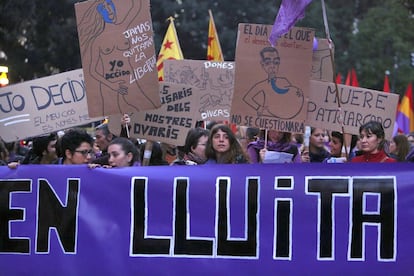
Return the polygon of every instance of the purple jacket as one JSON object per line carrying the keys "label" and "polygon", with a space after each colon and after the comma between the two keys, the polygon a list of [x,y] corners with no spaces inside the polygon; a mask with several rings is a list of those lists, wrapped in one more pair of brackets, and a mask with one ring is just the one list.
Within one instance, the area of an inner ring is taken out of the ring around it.
{"label": "purple jacket", "polygon": [[[293,157],[292,162],[295,163],[301,163],[301,158],[296,144],[292,143],[286,143],[267,141],[267,150],[272,151],[283,152],[293,154]],[[247,148],[247,152],[250,158],[251,163],[260,163],[260,156],[259,154],[260,150],[264,148],[264,140],[257,140],[259,141],[252,142],[248,144]]]}

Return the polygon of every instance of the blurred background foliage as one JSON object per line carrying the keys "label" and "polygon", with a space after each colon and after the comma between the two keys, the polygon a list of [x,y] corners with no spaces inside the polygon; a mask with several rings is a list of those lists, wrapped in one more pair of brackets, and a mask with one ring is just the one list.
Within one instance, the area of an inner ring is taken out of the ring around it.
{"label": "blurred background foliage", "polygon": [[[335,60],[336,72],[345,77],[350,69],[355,68],[360,86],[371,89],[382,90],[385,72],[389,71],[392,90],[396,93],[403,94],[408,83],[414,80],[414,69],[411,55],[414,51],[414,0],[356,0],[348,1],[326,0],[326,5],[330,34],[335,46]],[[11,84],[70,70],[81,68],[79,49],[74,8],[74,4],[79,1],[69,0],[43,1],[37,0],[2,0],[0,7],[0,65],[9,66],[9,78]],[[212,9],[225,60],[234,61],[238,23],[273,24],[282,0],[245,0],[223,1],[195,0],[151,0],[151,11],[155,36],[155,45],[157,54],[168,25],[167,17],[173,16],[182,50],[186,59],[206,59],[209,14],[207,10]],[[317,37],[326,38],[320,1],[316,0],[307,7],[305,18],[298,22],[297,26],[315,28]]]}

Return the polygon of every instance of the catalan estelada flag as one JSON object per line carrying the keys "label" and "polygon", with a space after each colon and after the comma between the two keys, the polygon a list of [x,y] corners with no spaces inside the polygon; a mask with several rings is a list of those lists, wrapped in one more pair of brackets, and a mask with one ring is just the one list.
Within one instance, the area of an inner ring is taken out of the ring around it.
{"label": "catalan estelada flag", "polygon": [[209,10],[209,14],[210,18],[209,23],[208,37],[207,54],[207,60],[220,61],[224,61],[221,47],[220,43],[216,29],[213,16],[211,10]]}
{"label": "catalan estelada flag", "polygon": [[398,131],[407,134],[414,131],[414,113],[413,108],[412,83],[410,82],[407,88],[404,96],[402,99],[398,109],[396,121],[398,125]]}
{"label": "catalan estelada flag", "polygon": [[158,77],[159,81],[163,81],[164,79],[163,61],[168,59],[179,60],[184,59],[179,42],[176,31],[174,23],[174,17],[169,17],[170,22],[163,41],[160,50],[158,57],[157,62]]}

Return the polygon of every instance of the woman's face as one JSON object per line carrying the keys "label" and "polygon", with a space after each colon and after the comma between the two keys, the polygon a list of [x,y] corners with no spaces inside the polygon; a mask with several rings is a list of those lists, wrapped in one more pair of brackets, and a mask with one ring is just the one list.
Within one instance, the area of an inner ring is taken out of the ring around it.
{"label": "woman's face", "polygon": [[130,162],[132,161],[132,157],[133,157],[131,152],[127,153],[122,149],[121,145],[117,144],[113,144],[108,147],[109,161],[109,165],[113,167],[126,167],[130,166]]}
{"label": "woman's face", "polygon": [[389,148],[389,152],[392,153],[397,154],[397,146],[395,142],[393,141],[395,140],[391,140],[390,143]]}
{"label": "woman's face", "polygon": [[46,158],[52,160],[57,158],[56,149],[56,144],[57,140],[52,140],[54,141],[50,141],[48,144],[46,152]]}
{"label": "woman's face", "polygon": [[206,158],[205,153],[205,148],[208,138],[207,136],[201,136],[198,140],[197,146],[192,148],[192,153],[199,157],[204,159]]}
{"label": "woman's face", "polygon": [[105,22],[110,23],[115,23],[116,19],[116,11],[114,3],[113,4],[112,0],[104,0],[103,2],[99,4],[97,9],[103,18]]}
{"label": "woman's face", "polygon": [[93,154],[93,152],[92,148],[90,144],[86,142],[82,142],[78,148],[77,147],[73,153],[72,153],[68,150],[67,149],[65,153],[66,155],[66,164],[86,164],[90,162]]}
{"label": "woman's face", "polygon": [[365,153],[377,153],[378,151],[379,146],[382,140],[383,139],[378,138],[376,134],[374,134],[371,132],[367,132],[366,130],[362,130],[360,134],[361,150]]}
{"label": "woman's face", "polygon": [[342,149],[342,145],[340,139],[336,137],[332,137],[331,141],[329,142],[330,150],[331,155],[335,157],[340,157],[341,155]]}
{"label": "woman's face", "polygon": [[324,147],[325,139],[325,131],[322,129],[316,128],[312,134],[311,133],[310,140],[310,145],[311,145],[317,148],[322,148]]}
{"label": "woman's face", "polygon": [[274,130],[268,130],[268,136],[270,141],[275,142],[279,141],[281,140],[283,136],[283,132],[278,131]]}
{"label": "woman's face", "polygon": [[223,131],[220,129],[213,135],[212,140],[212,146],[216,153],[224,153],[230,150],[230,143],[228,135]]}

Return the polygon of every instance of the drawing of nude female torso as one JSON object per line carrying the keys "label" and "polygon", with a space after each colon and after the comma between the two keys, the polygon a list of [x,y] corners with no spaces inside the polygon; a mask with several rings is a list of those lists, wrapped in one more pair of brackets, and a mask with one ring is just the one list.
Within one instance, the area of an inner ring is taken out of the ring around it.
{"label": "drawing of nude female torso", "polygon": [[[88,100],[88,105],[89,113],[100,116],[104,115],[137,112],[141,110],[135,103],[139,102],[139,106],[144,109],[150,109],[155,108],[159,105],[155,104],[145,93],[141,88],[137,81],[132,82],[134,71],[133,62],[126,53],[131,47],[131,43],[124,35],[118,25],[128,20],[132,21],[138,14],[140,10],[140,5],[132,3],[133,11],[129,11],[123,20],[118,20],[118,16],[114,16],[114,22],[110,21],[105,14],[100,18],[98,13],[101,13],[99,6],[112,1],[108,0],[101,0],[92,5],[89,14],[95,12],[95,23],[88,26],[81,27],[81,30],[95,29],[95,33],[84,31],[88,36],[83,38],[84,45],[81,44],[84,53],[82,58],[89,59],[89,68],[84,68],[97,83],[91,87],[95,87],[94,91],[88,91],[88,96],[92,96],[93,100],[93,105]],[[114,3],[109,8],[115,9]]]}

